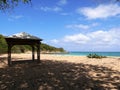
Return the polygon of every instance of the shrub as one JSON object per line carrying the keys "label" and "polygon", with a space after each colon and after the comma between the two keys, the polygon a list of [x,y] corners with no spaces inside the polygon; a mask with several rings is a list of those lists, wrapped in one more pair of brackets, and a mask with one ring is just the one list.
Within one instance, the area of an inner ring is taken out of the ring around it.
{"label": "shrub", "polygon": [[90,54],[86,57],[91,58],[96,58],[101,59],[102,58],[106,58],[106,56],[103,56],[95,54]]}

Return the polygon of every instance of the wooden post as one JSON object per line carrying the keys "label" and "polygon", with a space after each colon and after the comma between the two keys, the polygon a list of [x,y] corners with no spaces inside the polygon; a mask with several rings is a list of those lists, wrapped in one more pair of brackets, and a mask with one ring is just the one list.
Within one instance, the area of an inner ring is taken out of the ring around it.
{"label": "wooden post", "polygon": [[11,58],[11,51],[12,45],[10,44],[8,44],[8,65],[11,66],[12,65]]}
{"label": "wooden post", "polygon": [[34,47],[32,44],[32,59],[34,62],[35,58]]}
{"label": "wooden post", "polygon": [[41,42],[37,43],[37,59],[39,63],[40,61],[40,43]]}

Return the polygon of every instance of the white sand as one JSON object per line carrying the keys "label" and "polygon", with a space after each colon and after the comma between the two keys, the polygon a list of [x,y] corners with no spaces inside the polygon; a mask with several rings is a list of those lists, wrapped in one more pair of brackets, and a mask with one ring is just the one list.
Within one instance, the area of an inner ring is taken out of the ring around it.
{"label": "white sand", "polygon": [[120,71],[120,58],[118,57],[111,57],[100,59],[94,59],[88,58],[85,56],[64,56],[60,55],[62,56],[58,55],[57,56],[53,55],[41,55],[41,59],[44,60],[52,60],[61,61],[65,61],[75,63],[81,63],[85,64],[96,65],[111,68],[109,69]]}
{"label": "white sand", "polygon": [[[58,61],[62,61],[74,63],[80,63],[94,65],[106,67],[111,69],[114,70],[120,71],[120,57],[111,57],[100,59],[94,59],[88,58],[85,56],[71,56],[57,55],[42,54],[41,55],[41,60],[49,60]],[[32,57],[33,56],[29,53],[30,54],[12,54],[12,60],[16,60],[21,59],[19,60],[24,59],[22,60],[26,59],[29,59],[29,61]],[[1,55],[0,57],[6,57],[4,61],[3,59],[1,63],[0,61],[0,67],[6,66],[7,64],[7,54],[3,54],[5,55]],[[35,57],[37,57],[36,55]]]}

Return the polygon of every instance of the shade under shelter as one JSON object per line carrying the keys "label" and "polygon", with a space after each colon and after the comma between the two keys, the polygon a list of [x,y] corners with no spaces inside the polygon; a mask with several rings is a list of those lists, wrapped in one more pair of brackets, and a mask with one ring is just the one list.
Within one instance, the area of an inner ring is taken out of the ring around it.
{"label": "shade under shelter", "polygon": [[12,47],[15,45],[30,45],[32,48],[32,59],[34,62],[35,58],[35,46],[37,49],[37,61],[40,62],[40,46],[42,39],[39,38],[31,35],[24,32],[22,33],[15,34],[11,36],[5,37],[5,39],[8,45],[8,65],[11,66],[12,65],[11,54]]}

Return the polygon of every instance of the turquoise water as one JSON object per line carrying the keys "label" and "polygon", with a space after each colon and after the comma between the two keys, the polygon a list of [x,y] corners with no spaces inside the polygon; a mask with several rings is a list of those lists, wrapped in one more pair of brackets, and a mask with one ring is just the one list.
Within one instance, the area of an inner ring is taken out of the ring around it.
{"label": "turquoise water", "polygon": [[120,57],[120,52],[70,52],[66,54],[61,54],[59,55],[64,55],[77,56],[86,56],[90,54],[96,54],[104,56],[115,56]]}

